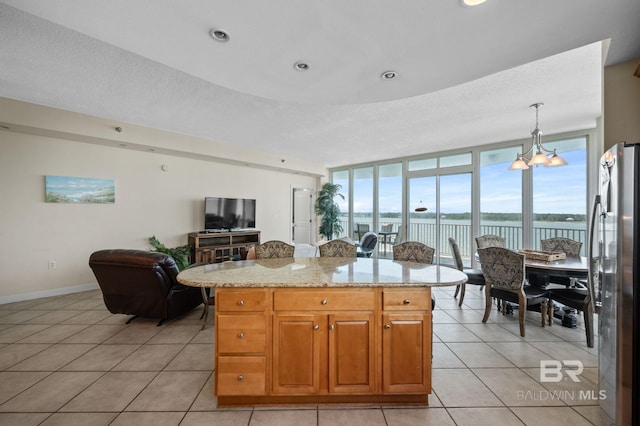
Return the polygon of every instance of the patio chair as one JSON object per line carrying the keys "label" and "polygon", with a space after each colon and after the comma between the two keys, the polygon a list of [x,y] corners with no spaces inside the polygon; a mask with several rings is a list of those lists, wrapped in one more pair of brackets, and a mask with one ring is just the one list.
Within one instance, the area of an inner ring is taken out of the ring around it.
{"label": "patio chair", "polygon": [[366,232],[363,236],[359,243],[356,243],[357,253],[357,257],[371,257],[372,254],[376,246],[378,241],[378,237],[375,233],[371,232]]}

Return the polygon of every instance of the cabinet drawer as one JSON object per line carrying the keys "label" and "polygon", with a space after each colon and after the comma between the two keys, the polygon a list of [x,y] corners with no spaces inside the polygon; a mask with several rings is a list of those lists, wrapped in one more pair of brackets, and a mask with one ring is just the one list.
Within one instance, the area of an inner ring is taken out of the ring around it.
{"label": "cabinet drawer", "polygon": [[266,333],[265,318],[264,314],[249,315],[227,314],[217,314],[217,345],[219,353],[264,353],[266,341]]}
{"label": "cabinet drawer", "polygon": [[419,289],[383,289],[383,310],[414,310],[431,311],[431,292],[429,288],[423,288]]}
{"label": "cabinet drawer", "polygon": [[217,382],[216,395],[265,395],[265,357],[251,357],[219,356],[217,362],[216,368],[217,374]]}
{"label": "cabinet drawer", "polygon": [[279,311],[295,310],[310,311],[354,310],[359,311],[366,310],[374,310],[375,302],[374,292],[370,290],[359,291],[353,290],[329,290],[319,289],[317,290],[279,290],[274,293],[274,310]]}
{"label": "cabinet drawer", "polygon": [[215,303],[217,312],[253,312],[264,311],[267,305],[266,291],[263,289],[243,289],[239,290],[217,289]]}

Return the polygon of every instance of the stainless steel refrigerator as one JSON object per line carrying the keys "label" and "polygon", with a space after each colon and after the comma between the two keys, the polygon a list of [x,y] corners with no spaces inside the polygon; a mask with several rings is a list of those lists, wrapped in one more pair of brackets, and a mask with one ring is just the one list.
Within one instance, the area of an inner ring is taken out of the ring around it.
{"label": "stainless steel refrigerator", "polygon": [[590,285],[596,308],[599,313],[599,401],[604,425],[640,425],[640,285],[639,281],[640,209],[640,144],[617,144],[603,155],[600,164],[600,190],[594,201],[591,219],[589,248],[592,267],[590,271]]}

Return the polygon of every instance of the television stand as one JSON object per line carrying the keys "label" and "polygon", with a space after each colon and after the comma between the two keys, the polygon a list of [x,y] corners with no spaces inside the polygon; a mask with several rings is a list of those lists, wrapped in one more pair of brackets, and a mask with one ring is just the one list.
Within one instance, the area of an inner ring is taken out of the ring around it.
{"label": "television stand", "polygon": [[234,256],[239,256],[242,248],[247,250],[252,246],[260,244],[260,231],[249,229],[238,231],[216,230],[207,230],[200,232],[188,233],[188,242],[191,248],[191,259],[192,263],[206,262],[209,263],[217,263],[229,260]]}

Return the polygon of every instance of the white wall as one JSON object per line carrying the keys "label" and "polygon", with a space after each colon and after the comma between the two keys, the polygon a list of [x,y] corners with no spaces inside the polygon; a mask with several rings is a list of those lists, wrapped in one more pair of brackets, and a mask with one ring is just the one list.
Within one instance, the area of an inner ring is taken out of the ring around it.
{"label": "white wall", "polygon": [[[89,255],[96,250],[106,248],[149,248],[146,238],[155,235],[168,246],[187,244],[187,233],[203,229],[203,201],[205,196],[255,198],[257,202],[256,227],[262,231],[262,240],[277,239],[288,241],[290,237],[291,186],[315,188],[317,178],[293,173],[273,171],[72,141],[2,130],[0,134],[0,269],[0,303],[74,290],[73,287],[96,283],[88,264]],[[93,204],[57,204],[44,202],[45,175],[105,178],[114,178],[116,185],[116,203],[111,205]],[[58,262],[55,270],[47,269],[50,259]],[[168,173],[161,170],[161,164],[169,165]]]}
{"label": "white wall", "polygon": [[640,65],[640,58],[629,61],[604,68],[604,150],[609,149],[614,145],[621,142],[635,143],[640,141],[640,79],[633,74]]}

